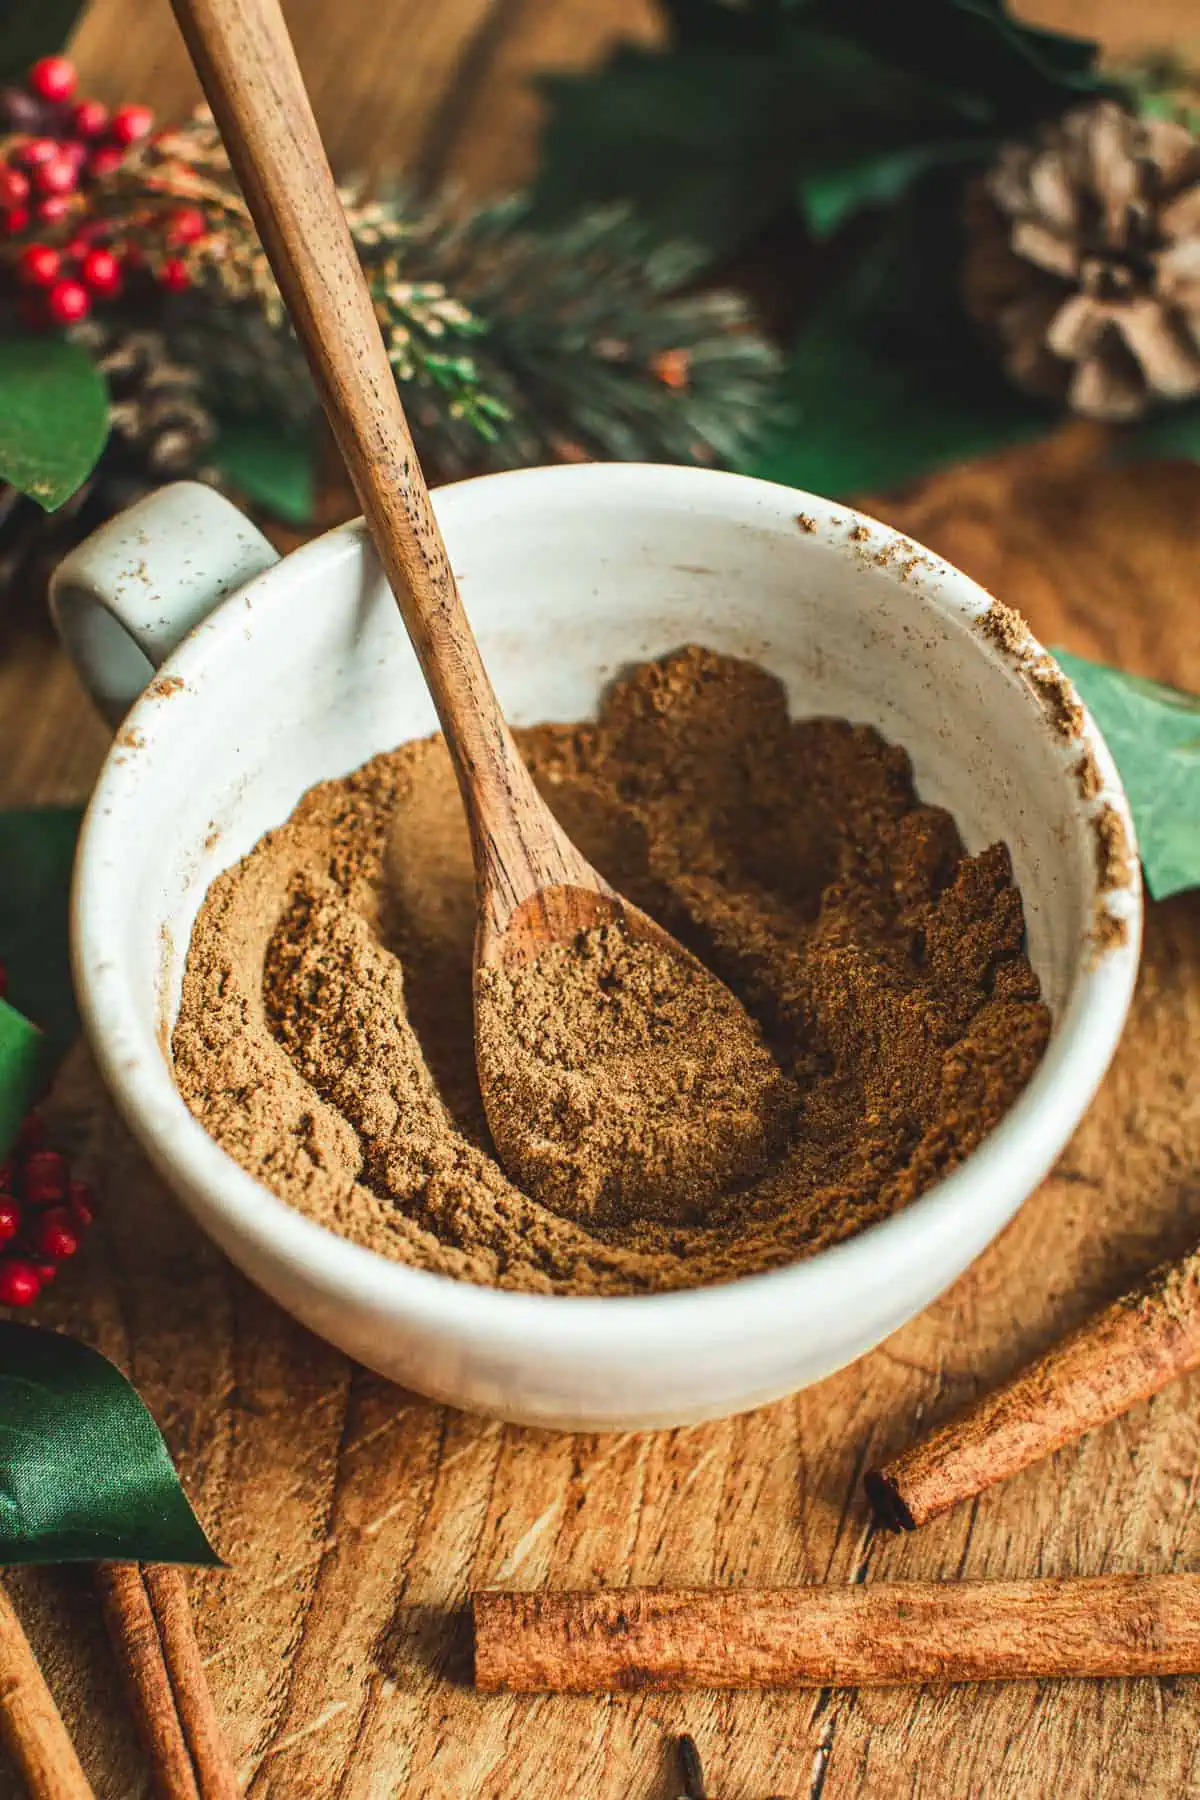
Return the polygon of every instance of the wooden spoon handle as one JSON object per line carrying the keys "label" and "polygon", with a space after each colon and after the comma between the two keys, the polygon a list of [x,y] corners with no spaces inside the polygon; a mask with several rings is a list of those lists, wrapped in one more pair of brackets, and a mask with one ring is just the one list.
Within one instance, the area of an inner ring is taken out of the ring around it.
{"label": "wooden spoon handle", "polygon": [[506,871],[517,899],[543,881],[569,880],[577,872],[571,846],[555,831],[511,738],[466,618],[406,420],[371,299],[277,0],[172,0],[173,8],[309,363],[450,743],[476,847],[477,870]]}

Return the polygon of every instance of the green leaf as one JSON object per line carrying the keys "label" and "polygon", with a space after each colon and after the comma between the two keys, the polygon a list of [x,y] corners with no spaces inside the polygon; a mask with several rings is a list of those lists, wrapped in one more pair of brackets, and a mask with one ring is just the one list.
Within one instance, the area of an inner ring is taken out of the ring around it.
{"label": "green leaf", "polygon": [[0,960],[5,966],[10,1001],[45,1033],[52,1058],[65,1053],[79,1030],[67,955],[69,888],[81,813],[78,807],[47,807],[0,812]]}
{"label": "green leaf", "polygon": [[865,206],[888,204],[939,161],[985,160],[1004,139],[1026,135],[1040,120],[1058,115],[1075,95],[1107,87],[1093,71],[1097,48],[1091,42],[1029,27],[1012,17],[1002,0],[782,0],[667,0],[673,41],[653,49],[622,45],[600,70],[544,80],[548,106],[536,195],[540,210],[557,218],[586,203],[628,198],[656,225],[695,238],[715,254],[730,251],[791,202],[823,232]]}
{"label": "green leaf", "polygon": [[0,477],[39,503],[47,511],[53,511],[75,492],[97,463],[108,436],[108,400],[104,381],[83,347],[54,336],[0,337]]}
{"label": "green leaf", "polygon": [[159,1429],[131,1384],[103,1355],[68,1336],[29,1326],[0,1322],[0,1565],[75,1561],[139,1561],[215,1565],[221,1564],[184,1494]]}
{"label": "green leaf", "polygon": [[1041,435],[1048,424],[1044,413],[983,373],[895,360],[837,322],[825,318],[806,329],[795,344],[783,377],[781,421],[773,427],[744,472],[832,497],[883,489],[913,480],[937,468]]}
{"label": "green leaf", "polygon": [[1155,900],[1200,884],[1200,697],[1057,649],[1052,652],[1073,681],[1107,743],[1121,775],[1135,823],[1147,887]]}
{"label": "green leaf", "polygon": [[9,82],[19,79],[33,62],[44,56],[62,50],[83,7],[83,0],[5,0],[0,7],[0,82]]}
{"label": "green leaf", "polygon": [[618,50],[608,68],[592,75],[548,77],[538,84],[551,103],[535,196],[539,217],[563,221],[584,205],[629,200],[651,227],[704,245],[712,255],[734,246],[787,204],[794,184],[798,115],[787,99],[787,69],[769,53],[732,58],[703,49],[668,56],[626,47]]}
{"label": "green leaf", "polygon": [[213,458],[231,484],[248,500],[280,520],[299,526],[312,521],[315,505],[315,445],[307,431],[288,430],[256,420],[223,420]]}
{"label": "green leaf", "polygon": [[782,382],[780,415],[746,472],[827,494],[850,494],[911,481],[939,467],[1041,435],[1053,416],[1010,387],[980,346],[959,302],[955,285],[959,254],[958,182],[953,170],[938,170],[889,212],[874,236],[845,268],[795,340]]}
{"label": "green leaf", "polygon": [[0,1160],[4,1159],[15,1140],[23,1119],[40,1096],[49,1072],[49,1056],[45,1037],[32,1023],[6,1001],[0,999]]}

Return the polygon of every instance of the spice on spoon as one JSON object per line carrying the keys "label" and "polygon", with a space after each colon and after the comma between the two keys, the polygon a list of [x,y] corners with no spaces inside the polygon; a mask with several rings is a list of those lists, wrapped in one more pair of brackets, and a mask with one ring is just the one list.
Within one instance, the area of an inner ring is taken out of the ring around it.
{"label": "spice on spoon", "polygon": [[560,1216],[611,1226],[645,1217],[683,1225],[699,1223],[715,1201],[748,1186],[784,1148],[798,1098],[744,1007],[694,959],[646,938],[631,938],[615,921],[581,932],[573,944],[556,944],[529,961],[481,971],[476,984],[476,1043],[483,1076],[492,1093],[493,1134],[508,1174]]}

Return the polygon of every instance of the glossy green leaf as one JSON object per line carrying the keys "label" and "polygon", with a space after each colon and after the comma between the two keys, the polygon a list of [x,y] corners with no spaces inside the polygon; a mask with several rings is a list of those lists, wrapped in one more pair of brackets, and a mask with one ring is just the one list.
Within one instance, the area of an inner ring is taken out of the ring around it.
{"label": "glossy green leaf", "polygon": [[284,522],[302,526],[312,521],[315,505],[315,443],[306,430],[286,429],[257,420],[238,420],[223,422],[213,458],[231,485],[248,501]]}
{"label": "glossy green leaf", "polygon": [[0,1564],[111,1560],[215,1564],[220,1563],[184,1494],[157,1425],[130,1383],[104,1356],[75,1340],[52,1331],[0,1322]]}
{"label": "glossy green leaf", "polygon": [[601,69],[547,79],[542,85],[549,101],[536,192],[539,207],[558,216],[595,201],[630,200],[655,224],[691,237],[719,255],[740,244],[779,211],[796,204],[820,233],[864,208],[891,202],[938,161],[984,161],[1007,138],[1023,136],[1041,120],[1059,114],[1075,94],[1098,90],[1091,42],[1029,27],[1012,16],[1003,0],[744,0],[736,6],[716,0],[666,0],[671,34],[663,47],[620,46]]}
{"label": "glossy green leaf", "polygon": [[68,957],[68,917],[70,880],[81,815],[78,807],[49,807],[0,811],[0,959],[6,970],[8,999],[45,1032],[52,1055],[62,1055],[73,1040],[78,1028]]}
{"label": "glossy green leaf", "polygon": [[1134,819],[1147,889],[1156,900],[1200,884],[1200,697],[1057,649],[1053,653],[1071,678],[1101,731],[1117,764]]}
{"label": "glossy green leaf", "polygon": [[49,1072],[50,1060],[45,1037],[31,1022],[6,1001],[0,999],[0,1162],[6,1157],[26,1114],[39,1098]]}
{"label": "glossy green leaf", "polygon": [[33,62],[43,56],[61,51],[65,46],[75,23],[83,9],[83,0],[4,0],[0,7],[0,82],[11,82],[19,79]]}
{"label": "glossy green leaf", "polygon": [[46,335],[0,338],[0,477],[52,512],[75,492],[98,461],[108,436],[108,399],[104,381],[84,348],[67,340]]}

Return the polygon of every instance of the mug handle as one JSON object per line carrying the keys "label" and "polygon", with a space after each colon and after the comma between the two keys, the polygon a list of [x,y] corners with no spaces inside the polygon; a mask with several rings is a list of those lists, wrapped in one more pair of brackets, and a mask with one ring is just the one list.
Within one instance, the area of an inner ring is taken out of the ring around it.
{"label": "mug handle", "polygon": [[96,530],[61,562],[50,583],[50,608],[62,643],[99,711],[114,728],[169,654],[223,599],[280,560],[270,543],[238,509],[208,485],[182,481],[149,494]]}

